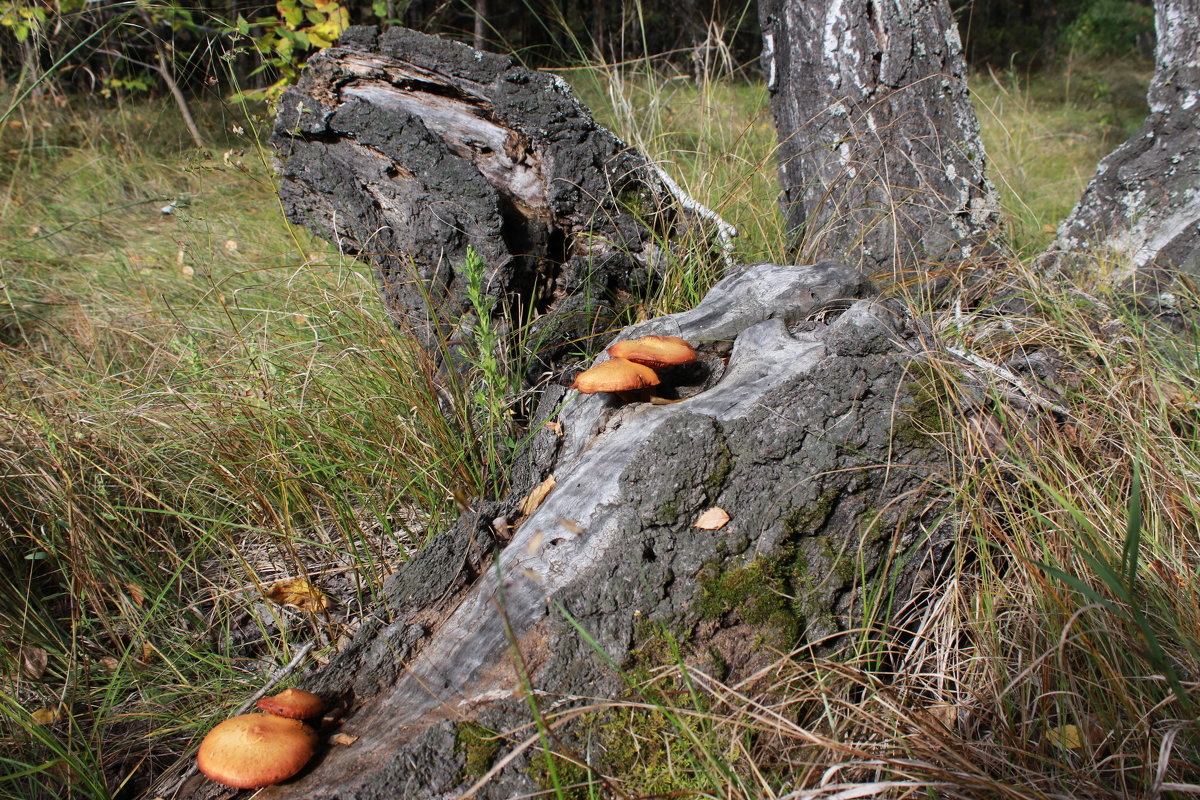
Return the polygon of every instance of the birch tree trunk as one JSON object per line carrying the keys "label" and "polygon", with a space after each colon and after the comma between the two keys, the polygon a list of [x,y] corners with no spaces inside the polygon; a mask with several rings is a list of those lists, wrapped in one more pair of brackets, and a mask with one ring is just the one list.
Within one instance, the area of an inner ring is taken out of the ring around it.
{"label": "birch tree trunk", "polygon": [[986,161],[976,118],[968,97],[960,39],[946,0],[805,0],[760,0],[758,7],[764,42],[763,59],[780,145],[781,200],[793,249],[801,262],[826,257],[837,258],[877,274],[952,265],[996,252],[1000,243],[997,193],[984,174]]}
{"label": "birch tree trunk", "polygon": [[1060,225],[1056,242],[1043,257],[1043,265],[1070,268],[1103,266],[1114,270],[1118,282],[1177,273],[1200,274],[1200,52],[1200,0],[1159,0],[1156,4],[1156,71],[1148,91],[1149,114],[1141,130],[1103,160],[1072,214]]}

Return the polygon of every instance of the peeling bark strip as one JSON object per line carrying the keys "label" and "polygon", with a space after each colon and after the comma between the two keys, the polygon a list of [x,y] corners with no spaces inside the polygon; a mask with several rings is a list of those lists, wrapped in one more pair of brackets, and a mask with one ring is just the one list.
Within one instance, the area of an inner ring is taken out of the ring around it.
{"label": "peeling bark strip", "polygon": [[1150,113],[1140,131],[1103,160],[1072,214],[1060,225],[1057,240],[1043,258],[1044,266],[1062,262],[1068,253],[1113,259],[1118,279],[1130,279],[1135,273],[1152,274],[1162,271],[1200,275],[1200,31],[1200,0],[1161,0],[1156,3],[1156,71],[1148,91]]}
{"label": "peeling bark strip", "polygon": [[488,267],[487,294],[526,314],[557,312],[555,337],[563,341],[589,334],[588,324],[621,294],[645,291],[665,256],[658,243],[677,237],[685,214],[696,219],[712,213],[677,192],[644,157],[598,125],[559,77],[518,67],[511,59],[404,29],[358,28],[349,29],[336,46],[312,57],[299,83],[283,95],[272,141],[280,155],[281,195],[289,218],[370,262],[377,272],[387,310],[395,322],[427,334],[451,326],[470,309],[461,268],[472,246]]}
{"label": "peeling bark strip", "polygon": [[966,86],[965,64],[957,31],[946,0],[759,0],[759,12],[764,38],[763,62],[780,142],[781,198],[793,244],[803,261],[826,257],[842,259],[877,274],[973,258],[992,252],[999,241],[999,205],[994,188],[985,176],[985,156]]}

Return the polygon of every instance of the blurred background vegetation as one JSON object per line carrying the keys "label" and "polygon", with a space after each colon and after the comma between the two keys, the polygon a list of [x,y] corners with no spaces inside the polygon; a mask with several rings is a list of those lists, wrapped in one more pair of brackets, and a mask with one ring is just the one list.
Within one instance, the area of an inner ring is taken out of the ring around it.
{"label": "blurred background vegetation", "polygon": [[[62,88],[111,94],[166,91],[165,78],[191,95],[269,88],[281,77],[290,77],[308,52],[327,46],[347,24],[398,24],[519,55],[528,66],[558,67],[596,61],[617,64],[652,56],[692,72],[718,56],[752,72],[760,44],[755,5],[744,0],[397,0],[280,0],[273,4],[226,0],[199,5],[155,0],[1,0],[0,25],[7,34],[0,46],[0,77],[10,84],[27,85],[51,73]],[[1153,56],[1153,11],[1150,3],[1136,0],[1065,0],[1049,3],[1026,0],[954,0],[968,59],[974,66],[1027,71],[1055,66],[1067,57],[1122,58]]]}

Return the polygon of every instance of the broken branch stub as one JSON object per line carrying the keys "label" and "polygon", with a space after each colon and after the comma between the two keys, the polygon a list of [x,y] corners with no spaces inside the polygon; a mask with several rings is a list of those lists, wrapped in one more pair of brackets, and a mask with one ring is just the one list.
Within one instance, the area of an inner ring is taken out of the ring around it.
{"label": "broken branch stub", "polygon": [[493,306],[541,316],[541,338],[552,345],[585,336],[625,296],[638,296],[653,284],[665,259],[664,242],[679,241],[685,220],[697,221],[726,243],[732,228],[687,196],[644,156],[598,125],[561,78],[521,68],[510,57],[490,54],[408,29],[349,28],[337,45],[312,57],[299,83],[283,95],[272,141],[280,156],[281,195],[288,217],[372,264],[380,283],[385,305],[394,322],[426,335],[445,332],[471,310],[462,269],[470,247],[482,256],[487,269],[485,294],[500,301]]}

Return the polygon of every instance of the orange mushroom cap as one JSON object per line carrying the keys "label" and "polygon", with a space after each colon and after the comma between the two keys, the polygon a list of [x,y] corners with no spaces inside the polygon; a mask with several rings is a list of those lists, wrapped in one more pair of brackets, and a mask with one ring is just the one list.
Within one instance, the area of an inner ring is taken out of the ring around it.
{"label": "orange mushroom cap", "polygon": [[276,695],[259,699],[256,704],[259,709],[270,714],[291,719],[306,719],[320,715],[325,710],[325,704],[318,695],[300,689],[288,688]]}
{"label": "orange mushroom cap", "polygon": [[612,358],[577,375],[571,387],[585,393],[633,391],[658,385],[660,381],[657,375],[649,367],[621,358]]}
{"label": "orange mushroom cap", "polygon": [[647,336],[619,342],[609,347],[607,352],[615,358],[623,358],[656,369],[688,363],[696,359],[695,349],[684,339],[672,336]]}
{"label": "orange mushroom cap", "polygon": [[202,742],[197,755],[197,766],[204,775],[215,781],[231,787],[243,789],[256,788],[278,783],[298,773],[314,754],[318,734],[301,721],[266,714],[252,713],[231,718],[215,726]]}

